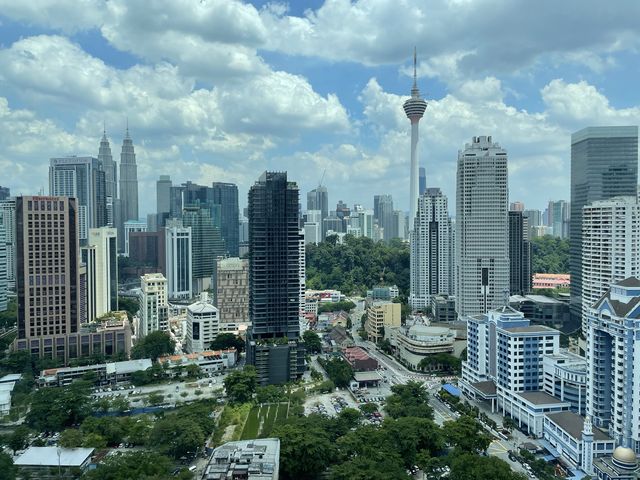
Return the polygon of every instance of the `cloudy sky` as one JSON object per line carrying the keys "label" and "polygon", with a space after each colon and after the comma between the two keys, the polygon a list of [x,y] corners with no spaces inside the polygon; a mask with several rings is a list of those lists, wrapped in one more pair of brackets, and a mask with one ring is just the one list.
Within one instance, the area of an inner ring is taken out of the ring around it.
{"label": "cloudy sky", "polygon": [[401,109],[411,87],[412,50],[417,45],[419,86],[429,105],[421,126],[421,165],[427,168],[427,185],[442,187],[454,206],[456,154],[473,135],[490,135],[509,151],[510,196],[532,208],[543,208],[548,200],[569,198],[570,133],[587,125],[640,124],[640,27],[640,1],[603,2],[599,0],[421,0],[327,0],[243,3],[229,0],[46,0],[30,1],[0,0],[0,185],[12,187],[13,193],[34,193],[47,186],[48,157],[72,154],[96,154],[104,120],[114,153],[118,159],[127,116],[136,147],[142,214],[155,210],[155,181],[160,174],[169,174],[174,182],[231,181],[240,185],[241,204],[246,204],[246,190],[264,169],[287,170],[304,192],[317,185],[324,170],[332,206],[340,199],[372,206],[374,194],[391,193],[398,209],[408,210],[409,170],[409,124]]}

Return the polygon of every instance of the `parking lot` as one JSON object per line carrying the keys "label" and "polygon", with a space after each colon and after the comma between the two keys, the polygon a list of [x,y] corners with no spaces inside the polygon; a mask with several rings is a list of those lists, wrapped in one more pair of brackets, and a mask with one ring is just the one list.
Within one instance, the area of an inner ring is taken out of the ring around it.
{"label": "parking lot", "polygon": [[326,394],[317,395],[313,395],[307,398],[304,406],[306,415],[313,413],[318,413],[330,416],[335,416],[345,408],[351,408],[358,409],[358,405],[348,392],[339,391]]}

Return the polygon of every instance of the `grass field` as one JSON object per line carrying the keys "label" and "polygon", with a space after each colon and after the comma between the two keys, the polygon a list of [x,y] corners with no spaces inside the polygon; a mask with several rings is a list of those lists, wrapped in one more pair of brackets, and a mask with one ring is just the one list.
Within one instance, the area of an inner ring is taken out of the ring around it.
{"label": "grass field", "polygon": [[278,404],[266,404],[259,406],[254,406],[251,410],[248,416],[243,430],[241,436],[242,440],[264,437],[268,436],[278,422],[287,418],[288,406],[287,402]]}

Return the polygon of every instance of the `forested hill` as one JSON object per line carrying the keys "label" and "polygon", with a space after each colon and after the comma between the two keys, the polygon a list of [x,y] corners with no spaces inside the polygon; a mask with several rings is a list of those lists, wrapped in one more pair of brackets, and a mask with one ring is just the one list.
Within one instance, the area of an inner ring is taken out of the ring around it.
{"label": "forested hill", "polygon": [[531,242],[532,254],[532,273],[569,273],[569,240],[547,235],[546,236],[534,238]]}
{"label": "forested hill", "polygon": [[388,244],[383,242],[374,242],[369,238],[363,237],[357,238],[347,235],[343,244],[336,244],[336,237],[330,237],[325,241],[317,245],[310,244],[306,246],[306,288],[311,289],[320,289],[331,288],[338,289],[346,294],[364,294],[366,290],[380,283],[380,278],[384,270],[383,284],[388,285],[396,284],[399,288],[402,295],[408,295],[409,289],[409,246],[397,239],[393,240]]}

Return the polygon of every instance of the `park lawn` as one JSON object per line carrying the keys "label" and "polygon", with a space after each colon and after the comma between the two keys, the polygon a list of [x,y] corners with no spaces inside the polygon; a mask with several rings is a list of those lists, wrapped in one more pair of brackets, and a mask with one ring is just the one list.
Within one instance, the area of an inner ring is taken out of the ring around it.
{"label": "park lawn", "polygon": [[270,404],[268,410],[260,435],[262,437],[267,437],[271,432],[275,423],[278,411],[279,405],[275,404]]}
{"label": "park lawn", "polygon": [[241,440],[252,439],[257,438],[258,431],[260,423],[261,406],[254,406],[251,410],[248,416],[241,436]]}
{"label": "park lawn", "polygon": [[288,403],[281,403],[279,404],[278,405],[278,410],[277,421],[285,420],[288,416]]}

